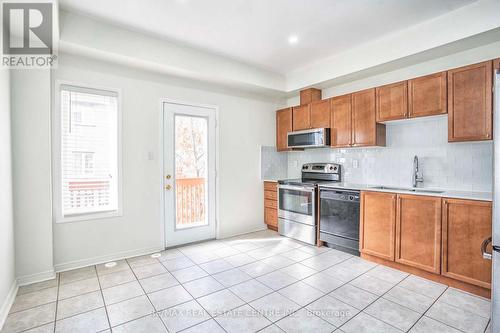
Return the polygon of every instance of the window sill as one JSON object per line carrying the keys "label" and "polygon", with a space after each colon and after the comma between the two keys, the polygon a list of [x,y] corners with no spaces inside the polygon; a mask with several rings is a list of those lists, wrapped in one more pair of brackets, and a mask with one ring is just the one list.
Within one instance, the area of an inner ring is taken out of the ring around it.
{"label": "window sill", "polygon": [[94,220],[105,219],[109,218],[122,217],[123,215],[122,211],[120,210],[117,210],[113,211],[109,211],[92,213],[73,215],[74,216],[63,217],[57,218],[55,222],[59,224],[66,223],[81,222]]}

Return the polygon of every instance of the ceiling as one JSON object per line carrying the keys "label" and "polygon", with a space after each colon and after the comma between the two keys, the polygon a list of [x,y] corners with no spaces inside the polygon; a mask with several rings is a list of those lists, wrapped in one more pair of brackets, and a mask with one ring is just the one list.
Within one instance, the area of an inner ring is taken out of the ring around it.
{"label": "ceiling", "polygon": [[[439,16],[476,1],[477,0],[250,0],[105,0],[60,0],[60,7],[66,11],[83,14],[136,31],[145,32],[171,41],[228,57],[282,74],[293,71],[366,43]],[[291,45],[288,40],[291,35],[298,37],[297,43]]]}

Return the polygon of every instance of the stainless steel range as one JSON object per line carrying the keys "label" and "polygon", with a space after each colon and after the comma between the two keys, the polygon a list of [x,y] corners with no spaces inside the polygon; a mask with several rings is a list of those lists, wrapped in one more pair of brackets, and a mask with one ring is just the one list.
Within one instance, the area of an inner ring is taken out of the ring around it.
{"label": "stainless steel range", "polygon": [[311,163],[302,165],[301,179],[282,180],[278,182],[278,231],[281,235],[292,238],[311,244],[316,244],[317,238],[318,185],[321,184],[341,181],[341,166],[337,164],[327,163]]}

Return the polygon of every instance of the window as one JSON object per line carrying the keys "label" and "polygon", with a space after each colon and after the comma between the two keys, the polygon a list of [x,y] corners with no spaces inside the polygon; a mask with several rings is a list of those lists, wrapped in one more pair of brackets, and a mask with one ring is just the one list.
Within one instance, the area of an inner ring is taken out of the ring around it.
{"label": "window", "polygon": [[120,206],[119,133],[119,113],[118,92],[92,89],[67,85],[60,85],[58,124],[55,125],[59,131],[57,140],[58,144],[57,179],[57,187],[55,192],[59,193],[58,204],[58,220],[63,222],[77,220],[89,219],[93,217],[112,216],[120,213]]}

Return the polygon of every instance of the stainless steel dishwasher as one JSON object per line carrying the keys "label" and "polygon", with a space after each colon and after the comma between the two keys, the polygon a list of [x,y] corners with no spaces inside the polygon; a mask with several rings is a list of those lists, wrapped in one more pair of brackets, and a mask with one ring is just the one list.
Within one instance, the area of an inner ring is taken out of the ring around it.
{"label": "stainless steel dishwasher", "polygon": [[326,243],[327,246],[359,256],[359,231],[360,209],[360,191],[329,188],[320,186],[319,196],[320,202],[319,206],[320,210],[320,240]]}

